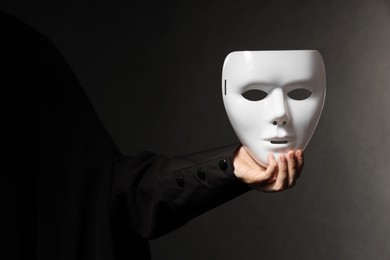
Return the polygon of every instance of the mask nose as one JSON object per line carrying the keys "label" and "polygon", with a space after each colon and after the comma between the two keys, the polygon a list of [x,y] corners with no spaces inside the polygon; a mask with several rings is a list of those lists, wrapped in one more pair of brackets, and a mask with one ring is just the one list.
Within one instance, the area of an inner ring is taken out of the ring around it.
{"label": "mask nose", "polygon": [[270,117],[270,121],[273,125],[278,126],[284,126],[288,124],[289,123],[288,110],[285,100],[284,94],[282,89],[278,88],[276,88],[270,93],[269,100],[269,108],[268,110],[271,116]]}

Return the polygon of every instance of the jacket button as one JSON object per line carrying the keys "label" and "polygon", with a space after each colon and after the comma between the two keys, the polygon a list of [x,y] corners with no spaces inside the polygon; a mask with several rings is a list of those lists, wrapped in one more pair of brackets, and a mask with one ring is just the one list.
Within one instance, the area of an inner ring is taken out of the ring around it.
{"label": "jacket button", "polygon": [[198,168],[197,174],[198,178],[202,180],[205,180],[206,176],[205,172],[201,167],[199,170]]}
{"label": "jacket button", "polygon": [[184,177],[181,175],[176,178],[176,182],[178,186],[183,187],[184,185]]}
{"label": "jacket button", "polygon": [[224,159],[220,161],[219,160],[219,165],[220,169],[224,171],[228,168],[228,164],[226,160]]}

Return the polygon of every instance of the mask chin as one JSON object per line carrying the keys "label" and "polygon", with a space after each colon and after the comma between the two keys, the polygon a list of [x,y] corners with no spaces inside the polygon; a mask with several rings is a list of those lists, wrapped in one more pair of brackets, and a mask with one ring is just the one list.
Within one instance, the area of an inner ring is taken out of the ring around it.
{"label": "mask chin", "polygon": [[[297,144],[296,140],[286,141],[276,141],[267,141],[262,144],[256,144],[255,142],[247,141],[244,143],[242,142],[243,146],[255,161],[264,167],[269,166],[268,157],[269,154],[273,154],[276,160],[278,160],[279,155],[283,155],[287,153],[287,152],[291,150],[302,149],[307,146],[301,142]],[[308,144],[308,140],[304,142],[304,143]]]}

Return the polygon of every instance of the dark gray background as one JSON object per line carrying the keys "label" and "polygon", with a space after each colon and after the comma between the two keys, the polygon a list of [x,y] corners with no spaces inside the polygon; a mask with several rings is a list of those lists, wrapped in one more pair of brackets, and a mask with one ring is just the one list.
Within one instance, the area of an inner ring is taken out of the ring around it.
{"label": "dark gray background", "polygon": [[102,120],[123,152],[129,155],[141,150],[149,150],[171,156],[237,142],[224,110],[220,90],[220,79],[223,60],[228,53],[235,50],[300,49],[317,49],[322,53],[327,71],[327,98],[320,123],[306,151],[306,163],[303,175],[294,189],[276,194],[265,194],[252,191],[222,206],[203,215],[177,231],[151,242],[153,259],[390,259],[390,158],[390,125],[389,121],[390,75],[390,2],[385,0],[303,1],[272,0],[266,1],[146,1],[139,3],[132,1],[106,1],[102,0],[22,1],[1,1],[0,9],[15,15],[51,38],[58,47],[76,73]]}

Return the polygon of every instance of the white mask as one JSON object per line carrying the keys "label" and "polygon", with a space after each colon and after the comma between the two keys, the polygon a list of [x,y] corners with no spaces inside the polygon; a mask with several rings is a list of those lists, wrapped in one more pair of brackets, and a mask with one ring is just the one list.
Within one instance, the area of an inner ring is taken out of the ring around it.
{"label": "white mask", "polygon": [[233,128],[241,143],[251,156],[262,166],[268,166],[268,156],[271,152],[276,156],[284,154],[293,149],[305,149],[318,123],[325,100],[326,86],[325,67],[320,53],[314,50],[298,50],[296,51],[240,51],[230,53],[226,58],[223,66],[222,79],[222,89],[223,99],[226,111]]}

